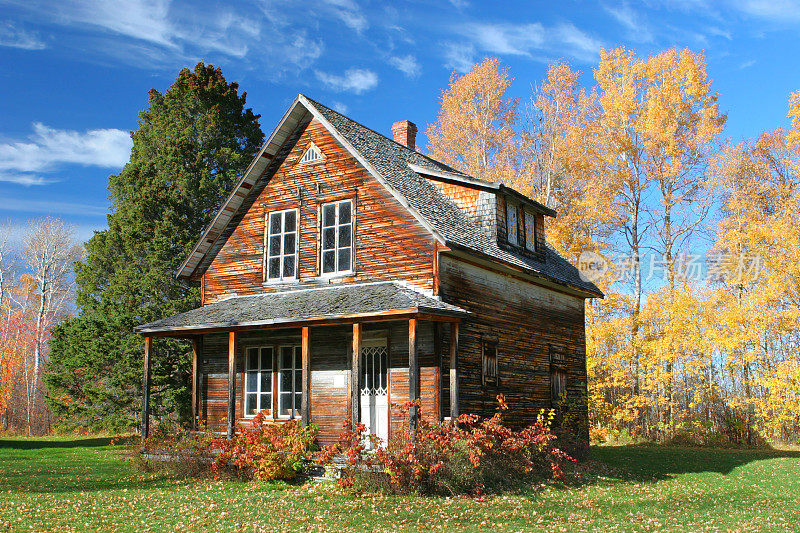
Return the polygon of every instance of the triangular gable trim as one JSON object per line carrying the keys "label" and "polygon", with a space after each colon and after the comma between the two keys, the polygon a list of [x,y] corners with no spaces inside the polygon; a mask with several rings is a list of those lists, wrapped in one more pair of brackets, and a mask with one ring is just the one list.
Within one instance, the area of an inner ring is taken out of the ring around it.
{"label": "triangular gable trim", "polygon": [[[300,123],[305,114],[296,112],[301,104],[303,111],[309,113],[323,125],[326,129],[406,210],[442,244],[446,241],[421,214],[395,189],[383,177],[366,158],[349,143],[344,137],[316,108],[304,95],[299,93],[262,148],[248,167],[241,179],[222,206],[176,274],[180,278],[190,278],[241,207],[247,195],[296,126]],[[242,193],[242,188],[248,192]]]}
{"label": "triangular gable trim", "polygon": [[297,161],[300,164],[309,165],[313,165],[325,162],[326,157],[322,150],[317,147],[315,143],[309,142],[306,146],[302,154]]}

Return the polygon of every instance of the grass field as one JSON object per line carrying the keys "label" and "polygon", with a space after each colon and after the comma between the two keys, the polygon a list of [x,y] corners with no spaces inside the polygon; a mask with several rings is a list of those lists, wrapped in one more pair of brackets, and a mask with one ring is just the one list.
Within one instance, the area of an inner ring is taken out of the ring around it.
{"label": "grass field", "polygon": [[240,530],[251,531],[361,531],[426,530],[509,531],[543,530],[552,531],[743,531],[800,529],[800,451],[703,449],[643,446],[593,448],[594,461],[579,477],[567,483],[555,483],[534,487],[525,493],[494,496],[483,501],[461,498],[395,497],[367,496],[358,498],[338,494],[325,484],[296,485],[176,479],[164,474],[147,474],[133,470],[121,446],[109,446],[108,439],[60,439],[20,440],[0,439],[0,530],[25,531],[176,531]]}

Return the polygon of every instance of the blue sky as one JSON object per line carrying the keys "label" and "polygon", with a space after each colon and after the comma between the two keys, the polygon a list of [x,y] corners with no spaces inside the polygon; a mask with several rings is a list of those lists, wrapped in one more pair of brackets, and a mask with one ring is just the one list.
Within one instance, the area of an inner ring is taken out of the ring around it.
{"label": "blue sky", "polygon": [[221,2],[182,2],[166,0],[80,1],[0,0],[0,219],[20,225],[33,216],[57,215],[76,225],[82,238],[103,227],[108,206],[107,176],[118,171],[127,160],[130,146],[128,131],[136,127],[137,112],[145,106],[149,88],[166,89],[183,66],[192,66],[200,59],[221,66],[227,78],[240,82],[267,135],[298,92],[306,93],[379,131],[389,132],[391,122],[408,118],[423,128],[437,117],[438,97],[452,72],[462,72],[484,56],[497,56],[509,67],[515,80],[510,93],[524,101],[552,61],[564,59],[583,72],[583,80],[588,83],[600,49],[624,45],[643,55],[672,46],[704,50],[722,109],[730,116],[724,135],[739,140],[786,123],[787,96],[800,88],[799,59],[800,1],[790,0],[600,2],[480,2],[467,0],[378,3],[352,0]]}

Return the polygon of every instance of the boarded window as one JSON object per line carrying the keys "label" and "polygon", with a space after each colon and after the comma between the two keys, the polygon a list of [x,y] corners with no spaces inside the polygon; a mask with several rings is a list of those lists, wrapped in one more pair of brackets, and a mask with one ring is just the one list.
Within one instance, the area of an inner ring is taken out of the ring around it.
{"label": "boarded window", "polygon": [[321,238],[321,275],[334,275],[340,273],[345,273],[353,271],[353,216],[351,199],[322,205]]}
{"label": "boarded window", "polygon": [[271,411],[272,405],[272,391],[273,347],[248,347],[246,351],[244,390],[244,416],[252,416],[261,411]]}
{"label": "boarded window", "polygon": [[266,221],[267,227],[265,249],[265,278],[269,281],[296,279],[297,255],[298,213],[296,209],[291,209],[269,213]]}
{"label": "boarded window", "polygon": [[525,247],[530,251],[536,251],[536,216],[532,211],[524,210],[525,236]]}
{"label": "boarded window", "polygon": [[518,207],[514,204],[507,201],[506,204],[507,237],[508,242],[515,245],[519,245],[518,228]]}
{"label": "boarded window", "polygon": [[567,361],[565,348],[562,346],[549,344],[550,366],[551,403],[554,407],[562,403],[565,399],[567,387],[567,376],[566,367]]}
{"label": "boarded window", "polygon": [[498,371],[497,348],[497,342],[493,340],[484,340],[482,344],[482,369],[483,383],[486,385],[491,384],[498,385]]}

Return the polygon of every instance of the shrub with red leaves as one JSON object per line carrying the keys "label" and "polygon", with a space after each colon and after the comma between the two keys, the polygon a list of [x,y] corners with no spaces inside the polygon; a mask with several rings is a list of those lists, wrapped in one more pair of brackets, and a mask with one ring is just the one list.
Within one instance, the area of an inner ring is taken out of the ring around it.
{"label": "shrub with red leaves", "polygon": [[277,423],[266,423],[263,413],[259,413],[252,419],[250,427],[241,429],[232,439],[217,436],[212,440],[211,448],[219,452],[211,468],[217,477],[223,468],[232,464],[244,475],[260,480],[293,480],[312,457],[312,447],[318,431],[314,424],[304,428],[295,420]]}
{"label": "shrub with red leaves", "polygon": [[[374,488],[374,472],[380,468],[389,482],[388,486],[393,492],[431,494],[435,493],[480,495],[488,489],[494,489],[517,482],[535,475],[563,478],[562,464],[575,460],[555,446],[556,437],[550,430],[552,415],[542,412],[535,423],[518,431],[503,424],[502,414],[507,408],[504,398],[499,395],[497,412],[490,419],[468,414],[459,416],[455,424],[448,422],[433,423],[421,418],[416,433],[405,430],[394,436],[383,448],[374,436],[366,435],[363,424],[352,428],[348,420],[338,443],[325,448],[317,459],[320,464],[330,464],[338,457],[345,457],[346,463],[339,485],[363,491],[366,479]],[[402,406],[406,413],[413,404]],[[372,439],[372,450],[365,444]]]}

